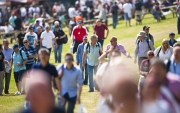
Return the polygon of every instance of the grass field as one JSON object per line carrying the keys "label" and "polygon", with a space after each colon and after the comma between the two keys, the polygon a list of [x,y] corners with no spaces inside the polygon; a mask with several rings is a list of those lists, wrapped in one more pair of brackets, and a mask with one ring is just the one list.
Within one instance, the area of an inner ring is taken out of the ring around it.
{"label": "grass field", "polygon": [[[137,26],[135,25],[135,21],[133,18],[132,23],[132,27],[125,27],[124,21],[119,21],[119,24],[118,24],[116,29],[112,29],[112,26],[109,26],[110,32],[108,39],[105,40],[105,45],[109,43],[110,40],[109,40],[111,36],[115,36],[118,38],[118,42],[125,46],[126,50],[131,53],[132,58],[133,56],[133,52],[135,48],[135,43],[136,35],[137,35],[139,31],[141,31],[143,26],[146,25],[150,26],[150,33],[154,36],[155,40],[155,47],[159,46],[161,44],[161,40],[164,38],[168,38],[169,31],[170,32],[174,32],[177,34],[176,24],[177,18],[173,18],[172,15],[172,14],[167,15],[166,17],[167,19],[160,22],[161,23],[156,23],[153,18],[152,15],[148,14],[149,15],[145,15],[145,17],[143,20],[143,25]],[[11,76],[10,90],[9,91],[11,94],[0,97],[0,113],[16,113],[18,112],[20,108],[22,108],[24,100],[24,96],[23,95],[19,96],[13,96],[17,89],[16,88],[13,76]],[[82,97],[81,99],[83,104],[87,107],[88,113],[93,113],[96,111],[96,107],[99,96],[99,94],[98,92],[88,93],[88,86],[84,86],[83,88]],[[137,66],[133,63],[133,59],[126,59],[125,61],[131,66],[135,73],[138,73],[137,68]],[[70,48],[70,44],[69,43],[63,46],[63,57],[64,55],[64,54],[70,51],[69,46]],[[54,57],[53,53],[52,53],[50,61],[52,63],[55,65],[59,65],[54,63]],[[92,28],[88,29],[90,30],[89,34],[90,36],[93,32]],[[67,30],[65,27],[64,32],[65,30],[67,34]],[[178,36],[180,35],[176,35],[176,38],[180,37]],[[0,43],[2,43],[2,39],[0,39]],[[136,78],[138,78],[137,74],[135,74]]]}

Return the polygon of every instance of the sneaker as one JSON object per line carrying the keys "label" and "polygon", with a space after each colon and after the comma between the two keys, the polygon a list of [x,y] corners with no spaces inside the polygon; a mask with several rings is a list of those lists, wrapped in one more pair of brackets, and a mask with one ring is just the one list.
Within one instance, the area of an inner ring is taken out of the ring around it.
{"label": "sneaker", "polygon": [[4,92],[5,94],[9,94],[9,92]]}
{"label": "sneaker", "polygon": [[20,95],[22,94],[18,91],[13,95]]}
{"label": "sneaker", "polygon": [[27,93],[24,91],[22,91],[21,94],[24,95]]}

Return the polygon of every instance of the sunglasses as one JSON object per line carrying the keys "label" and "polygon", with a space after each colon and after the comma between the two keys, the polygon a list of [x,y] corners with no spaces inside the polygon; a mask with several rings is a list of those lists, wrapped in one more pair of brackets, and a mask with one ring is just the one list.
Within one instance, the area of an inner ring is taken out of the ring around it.
{"label": "sunglasses", "polygon": [[27,42],[22,42],[25,43],[29,43]]}
{"label": "sunglasses", "polygon": [[154,54],[150,54],[147,56],[154,56]]}
{"label": "sunglasses", "polygon": [[150,29],[146,29],[144,30],[148,30]]}
{"label": "sunglasses", "polygon": [[69,61],[73,61],[73,59],[71,58],[67,58],[64,60]]}
{"label": "sunglasses", "polygon": [[116,42],[113,40],[109,41],[112,42]]}

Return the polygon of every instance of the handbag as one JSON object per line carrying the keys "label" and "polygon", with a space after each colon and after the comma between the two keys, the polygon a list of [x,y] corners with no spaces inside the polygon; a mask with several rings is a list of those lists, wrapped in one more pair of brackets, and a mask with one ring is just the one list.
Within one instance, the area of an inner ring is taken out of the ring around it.
{"label": "handbag", "polygon": [[83,104],[79,104],[78,107],[78,112],[76,113],[87,113],[87,109],[86,108]]}
{"label": "handbag", "polygon": [[63,39],[63,43],[65,44],[69,41],[68,40],[67,34]]}

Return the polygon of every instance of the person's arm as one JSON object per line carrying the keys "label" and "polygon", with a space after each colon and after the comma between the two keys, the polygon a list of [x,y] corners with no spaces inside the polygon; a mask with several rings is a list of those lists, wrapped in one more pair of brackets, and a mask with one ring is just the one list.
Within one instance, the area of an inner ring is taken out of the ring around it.
{"label": "person's arm", "polygon": [[27,57],[24,51],[22,51],[22,56],[24,61],[23,62],[21,66],[25,65],[26,64],[28,60],[27,61]]}
{"label": "person's arm", "polygon": [[42,44],[43,38],[43,33],[41,34],[40,43],[40,48],[42,48]]}
{"label": "person's arm", "polygon": [[150,46],[153,52],[155,49],[152,41],[149,41]]}
{"label": "person's arm", "polygon": [[84,51],[82,59],[82,66],[85,67],[85,62],[87,55],[87,49],[86,51],[87,43],[84,47]]}
{"label": "person's arm", "polygon": [[74,30],[75,32],[74,28],[76,27],[74,27],[71,34],[71,44],[74,45]]}
{"label": "person's arm", "polygon": [[127,52],[123,46],[122,46],[120,50],[127,58],[131,58],[130,53]]}
{"label": "person's arm", "polygon": [[109,30],[106,26],[106,32],[107,30],[105,38],[106,40],[109,34]]}
{"label": "person's arm", "polygon": [[79,54],[80,56],[80,50],[81,52],[80,47],[80,46],[79,44],[77,49],[76,56],[76,64],[79,65],[80,61],[79,56],[80,58]]}
{"label": "person's arm", "polygon": [[34,32],[35,36],[34,46],[35,48],[38,42],[37,35],[36,32],[35,34]]}
{"label": "person's arm", "polygon": [[106,52],[102,54],[98,59],[101,63],[105,61],[105,57],[107,56],[108,52]]}
{"label": "person's arm", "polygon": [[138,48],[138,43],[136,43],[136,47],[134,53],[134,62],[136,65],[137,60]]}
{"label": "person's arm", "polygon": [[20,39],[16,38],[16,43],[19,44],[19,40]]}
{"label": "person's arm", "polygon": [[78,104],[81,104],[81,99],[80,99],[82,91],[83,83],[82,73],[79,69],[77,80],[78,86],[77,96],[77,100]]}
{"label": "person's arm", "polygon": [[96,34],[96,24],[93,29],[94,30],[93,34]]}

